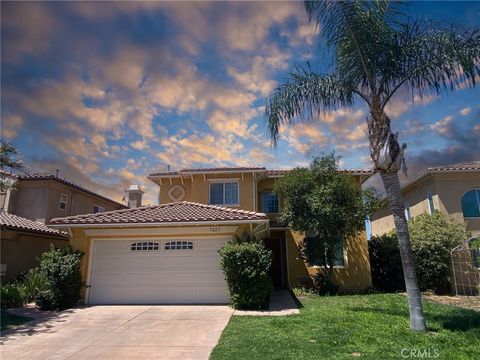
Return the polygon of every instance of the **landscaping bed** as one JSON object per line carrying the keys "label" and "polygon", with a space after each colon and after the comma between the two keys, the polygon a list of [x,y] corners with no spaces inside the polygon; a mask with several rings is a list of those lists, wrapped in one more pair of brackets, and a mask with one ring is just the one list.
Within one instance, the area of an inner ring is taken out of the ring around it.
{"label": "landscaping bed", "polygon": [[409,330],[407,300],[400,294],[376,294],[374,295],[340,296],[327,297],[309,296],[302,299],[303,307],[299,315],[283,317],[247,317],[233,316],[212,353],[211,359],[350,359],[359,357],[369,359],[388,359],[411,358],[427,352],[436,359],[474,359],[478,354],[478,342],[480,338],[480,313],[456,307],[429,302],[425,302],[425,313],[429,330],[427,334],[413,332]]}

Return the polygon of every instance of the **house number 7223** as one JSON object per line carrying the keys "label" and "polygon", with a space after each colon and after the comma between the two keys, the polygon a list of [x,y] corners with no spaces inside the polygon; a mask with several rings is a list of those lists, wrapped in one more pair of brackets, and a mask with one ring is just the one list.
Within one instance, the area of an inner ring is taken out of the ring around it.
{"label": "house number 7223", "polygon": [[210,232],[220,232],[220,227],[210,227]]}

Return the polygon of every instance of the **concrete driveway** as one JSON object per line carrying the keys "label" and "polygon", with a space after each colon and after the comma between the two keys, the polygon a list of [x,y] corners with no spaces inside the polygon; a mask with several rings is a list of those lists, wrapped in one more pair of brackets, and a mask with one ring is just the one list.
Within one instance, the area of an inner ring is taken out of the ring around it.
{"label": "concrete driveway", "polygon": [[229,306],[171,306],[96,306],[77,308],[61,312],[47,320],[34,322],[21,327],[4,332],[0,338],[1,360],[16,359],[129,359],[207,359],[234,311]]}

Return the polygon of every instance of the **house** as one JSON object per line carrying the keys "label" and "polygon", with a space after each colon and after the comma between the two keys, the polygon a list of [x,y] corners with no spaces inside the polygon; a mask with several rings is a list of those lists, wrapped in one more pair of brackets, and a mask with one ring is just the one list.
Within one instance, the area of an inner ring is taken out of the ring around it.
{"label": "house", "polygon": [[[85,302],[91,304],[188,303],[229,303],[228,291],[220,265],[219,250],[223,244],[237,236],[241,238],[251,234],[264,239],[265,245],[273,251],[272,278],[276,286],[285,288],[305,285],[311,282],[311,275],[317,273],[318,268],[310,267],[297,257],[297,245],[303,238],[302,234],[294,232],[277,221],[282,201],[272,192],[274,183],[289,170],[269,170],[264,167],[230,167],[226,168],[186,169],[180,171],[150,174],[149,179],[159,185],[159,205],[141,207],[141,189],[135,188],[128,192],[129,202],[134,205],[131,209],[53,219],[52,224],[56,227],[67,227],[72,234],[70,244],[85,253],[82,265],[82,275],[87,284]],[[370,287],[371,281],[367,243],[364,232],[345,242],[343,250],[338,256],[334,279],[342,291],[358,291]],[[371,175],[369,170],[345,170],[359,185]]]}
{"label": "house", "polygon": [[13,174],[0,170],[0,176],[3,178],[10,178],[15,184],[15,188],[7,191],[0,194],[0,208],[9,213],[14,214],[32,220],[48,224],[52,218],[122,209],[127,208],[124,204],[118,202],[71,182],[61,178],[56,174]]}
{"label": "house", "polygon": [[56,248],[68,245],[69,235],[45,226],[54,217],[101,212],[127,208],[126,206],[99,194],[52,174],[15,174],[0,170],[0,176],[3,181],[14,184],[14,188],[9,188],[0,194],[1,228],[1,265],[2,281],[9,281],[38,265],[38,257],[53,244]]}
{"label": "house", "polygon": [[[461,222],[466,221],[467,229],[474,234],[480,232],[480,160],[475,162],[431,167],[406,183],[402,187],[402,193],[406,202],[405,211],[406,218],[410,219],[425,212],[432,213],[435,209],[452,217]],[[374,213],[371,218],[371,227],[372,235],[382,235],[394,229],[393,215],[387,206]]]}
{"label": "house", "polygon": [[1,282],[9,281],[14,279],[22,273],[38,265],[37,258],[44,252],[48,250],[51,244],[58,248],[68,245],[69,235],[58,230],[50,228],[41,223],[11,214],[0,209],[1,243]]}

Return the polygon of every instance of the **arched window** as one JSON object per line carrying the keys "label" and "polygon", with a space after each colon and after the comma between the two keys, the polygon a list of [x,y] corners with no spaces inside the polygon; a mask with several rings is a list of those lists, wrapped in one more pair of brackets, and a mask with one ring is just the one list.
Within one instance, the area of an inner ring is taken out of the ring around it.
{"label": "arched window", "polygon": [[429,213],[432,215],[435,209],[433,199],[433,195],[431,191],[429,191],[427,195],[429,209]]}
{"label": "arched window", "polygon": [[159,243],[157,242],[136,242],[131,244],[131,251],[150,251],[159,250]]}
{"label": "arched window", "polygon": [[169,242],[166,242],[165,245],[165,250],[192,250],[193,248],[193,242],[187,241],[173,241]]}
{"label": "arched window", "polygon": [[463,194],[461,201],[463,214],[464,218],[475,218],[480,217],[480,189],[472,189]]}

